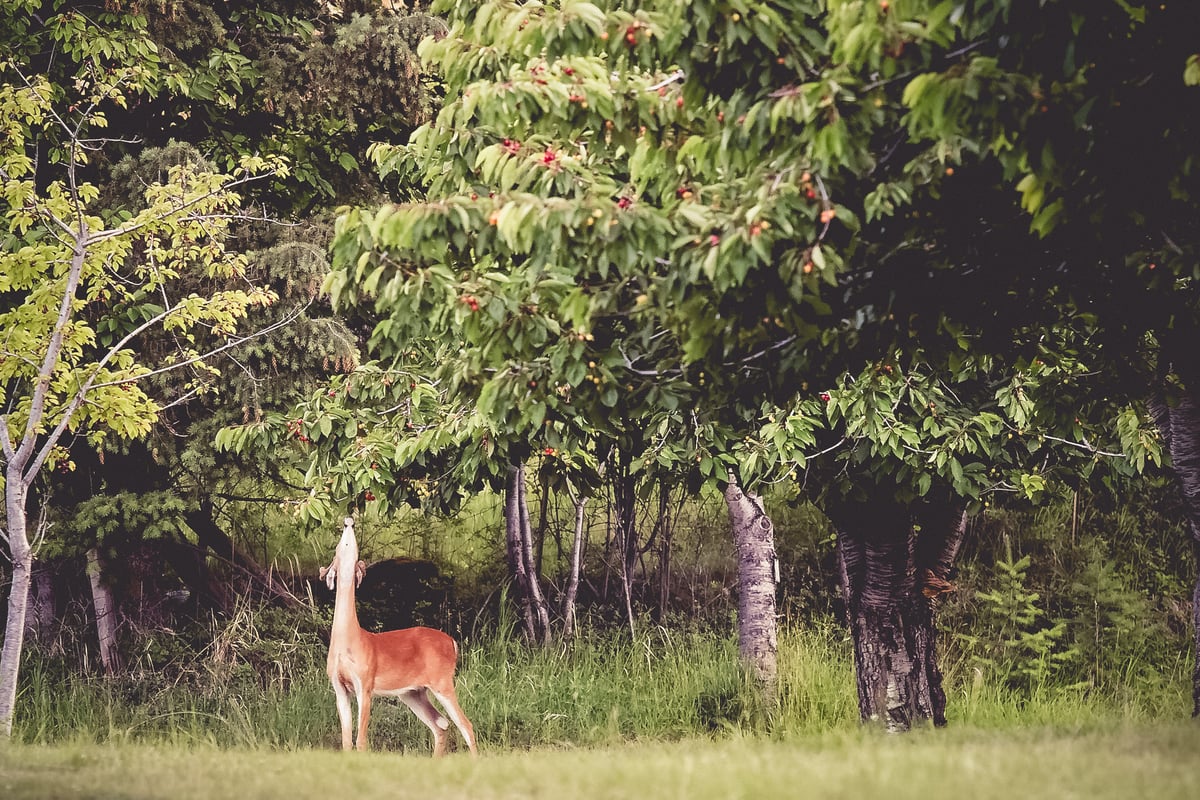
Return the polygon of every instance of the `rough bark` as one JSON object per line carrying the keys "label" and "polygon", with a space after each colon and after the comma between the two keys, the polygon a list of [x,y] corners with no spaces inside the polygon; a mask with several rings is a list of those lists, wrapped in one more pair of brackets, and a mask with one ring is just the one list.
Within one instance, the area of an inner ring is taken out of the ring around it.
{"label": "rough bark", "polygon": [[104,565],[97,548],[92,547],[87,552],[88,567],[87,571],[91,589],[101,661],[106,675],[114,675],[120,672],[121,664],[117,640],[117,610],[110,590],[104,579]]}
{"label": "rough bark", "polygon": [[1172,403],[1161,395],[1153,397],[1150,404],[1151,411],[1163,436],[1181,491],[1197,564],[1197,573],[1193,590],[1192,615],[1195,661],[1193,669],[1193,717],[1200,717],[1200,400],[1194,392],[1185,389]]}
{"label": "rough bark", "polygon": [[1195,655],[1195,661],[1193,669],[1193,717],[1200,718],[1200,530],[1193,523],[1192,530],[1194,560],[1198,566],[1192,601],[1192,617],[1194,641],[1193,648]]}
{"label": "rough bark", "polygon": [[835,506],[830,514],[837,528],[839,570],[846,617],[854,643],[859,710],[862,721],[883,723],[889,731],[903,731],[924,720],[944,726],[946,702],[938,660],[935,619],[937,597],[954,589],[947,578],[965,531],[965,516],[957,507],[925,507],[915,510],[921,521],[919,533],[913,526],[910,509],[887,498],[873,498],[867,502]]}
{"label": "rough bark", "polygon": [[30,594],[25,623],[26,639],[34,642],[43,647],[47,647],[55,640],[57,633],[57,616],[55,606],[54,579],[54,571],[46,561],[37,558],[32,564]]}
{"label": "rough bark", "polygon": [[[532,570],[534,574],[541,575],[543,571],[544,559],[544,547],[546,536],[549,526],[550,489],[548,477],[542,481],[539,505],[539,520],[538,525],[532,536],[532,540],[534,551],[533,555]],[[559,543],[561,552],[561,541]]]}
{"label": "rough bark", "polygon": [[778,682],[777,657],[776,582],[776,559],[773,524],[764,509],[760,497],[743,491],[732,475],[725,491],[725,498],[730,516],[738,562],[738,640],[740,657],[756,680],[768,700],[775,699]]}

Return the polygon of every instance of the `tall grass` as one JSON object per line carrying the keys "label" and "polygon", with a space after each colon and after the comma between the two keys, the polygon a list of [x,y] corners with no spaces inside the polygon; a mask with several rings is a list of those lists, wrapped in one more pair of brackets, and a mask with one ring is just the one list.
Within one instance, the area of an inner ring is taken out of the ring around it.
{"label": "tall grass", "polygon": [[[635,642],[624,632],[585,635],[567,647],[531,648],[510,636],[494,633],[463,645],[458,681],[460,699],[485,750],[594,746],[625,742],[749,736],[790,737],[850,733],[859,729],[850,644],[843,629],[831,620],[781,631],[779,702],[766,709],[739,667],[733,636],[710,630],[679,631],[647,626]],[[339,739],[333,696],[324,673],[324,648],[315,641],[295,650],[290,668],[268,667],[269,676],[225,669],[168,682],[153,672],[114,679],[88,678],[53,669],[49,659],[30,657],[23,672],[14,737],[26,743],[89,742],[153,742],[283,749],[335,748]],[[1039,725],[1069,730],[1183,717],[1188,706],[1188,660],[1183,653],[1177,662],[1147,681],[1145,669],[1129,670],[1130,683],[1108,690],[1047,684],[1024,693],[989,683],[963,660],[946,665],[950,723],[987,728]],[[384,700],[374,704],[370,741],[375,749],[429,752],[428,731],[400,704]]]}

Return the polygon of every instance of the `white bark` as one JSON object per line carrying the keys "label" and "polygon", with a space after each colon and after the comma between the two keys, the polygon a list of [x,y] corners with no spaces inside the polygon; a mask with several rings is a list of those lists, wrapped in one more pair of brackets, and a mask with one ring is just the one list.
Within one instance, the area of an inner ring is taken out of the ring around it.
{"label": "white bark", "polygon": [[777,658],[776,581],[776,560],[773,525],[757,496],[743,491],[731,475],[725,493],[725,498],[730,516],[738,559],[738,630],[739,652],[744,663],[758,682],[769,701],[775,697],[778,679]]}
{"label": "white bark", "polygon": [[523,466],[518,468],[519,478],[517,489],[521,551],[521,555],[528,581],[529,594],[538,639],[543,643],[548,643],[551,637],[550,624],[547,604],[541,588],[534,552],[532,529],[528,506]]}
{"label": "white bark", "polygon": [[92,594],[101,659],[106,674],[111,676],[120,671],[119,653],[117,648],[116,623],[116,608],[109,588],[103,579],[103,563],[97,549],[93,547],[87,551],[88,573]]}
{"label": "white bark", "polygon": [[574,536],[571,553],[570,571],[563,598],[563,640],[568,640],[573,636],[576,619],[576,599],[581,573],[586,498],[582,495],[575,497],[572,491],[572,498],[575,508]]}
{"label": "white bark", "polygon": [[517,591],[523,627],[527,640],[532,641],[536,639],[535,621],[528,584],[528,576],[522,551],[522,529],[520,507],[519,488],[523,481],[523,470],[517,466],[509,465],[508,472],[505,511],[506,553],[510,574]]}
{"label": "white bark", "polygon": [[0,736],[6,739],[11,736],[16,699],[18,674],[23,645],[33,556],[27,534],[25,505],[26,493],[25,484],[14,471],[10,460],[5,489],[7,521],[8,525],[5,536],[12,561],[13,573],[8,605],[4,642],[0,657]]}

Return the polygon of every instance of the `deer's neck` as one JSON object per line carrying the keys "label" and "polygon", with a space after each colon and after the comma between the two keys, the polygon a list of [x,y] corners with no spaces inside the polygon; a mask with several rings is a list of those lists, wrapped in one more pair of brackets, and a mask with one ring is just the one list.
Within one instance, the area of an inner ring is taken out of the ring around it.
{"label": "deer's neck", "polygon": [[331,634],[331,639],[336,640],[357,637],[361,631],[356,611],[355,586],[355,561],[351,559],[343,559],[343,563],[339,564],[337,571],[334,615]]}

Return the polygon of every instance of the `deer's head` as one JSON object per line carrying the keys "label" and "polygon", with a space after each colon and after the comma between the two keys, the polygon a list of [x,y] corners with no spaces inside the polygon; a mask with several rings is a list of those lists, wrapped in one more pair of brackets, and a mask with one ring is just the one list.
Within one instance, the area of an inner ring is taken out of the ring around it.
{"label": "deer's head", "polygon": [[342,535],[335,550],[334,559],[330,565],[319,570],[319,577],[326,581],[328,587],[332,590],[336,588],[339,574],[354,575],[355,586],[360,585],[365,574],[367,564],[358,558],[358,547],[351,517],[345,517]]}

